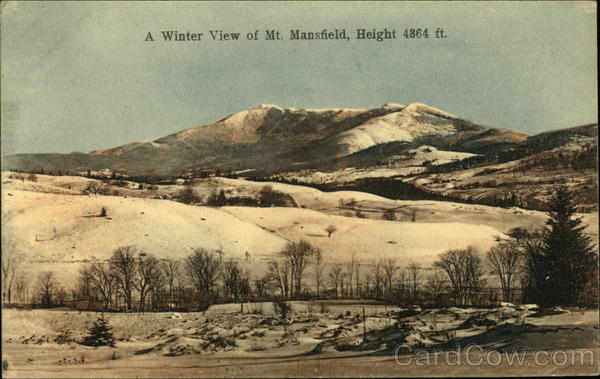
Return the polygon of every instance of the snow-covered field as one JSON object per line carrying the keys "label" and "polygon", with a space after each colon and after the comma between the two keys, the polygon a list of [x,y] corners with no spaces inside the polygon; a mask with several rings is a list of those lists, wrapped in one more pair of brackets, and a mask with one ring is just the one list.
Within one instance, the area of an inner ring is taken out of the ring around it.
{"label": "snow-covered field", "polygon": [[[428,377],[443,368],[436,365],[398,365],[393,353],[398,347],[444,351],[457,351],[465,361],[464,347],[474,343],[485,351],[527,352],[529,362],[535,350],[565,350],[586,349],[593,352],[581,366],[552,365],[548,367],[537,367],[537,374],[559,369],[564,373],[597,373],[598,342],[597,337],[598,311],[580,310],[557,310],[556,314],[537,317],[535,306],[516,306],[509,304],[489,309],[459,308],[412,310],[367,303],[366,318],[362,317],[361,304],[348,305],[329,300],[326,312],[321,312],[319,302],[292,302],[293,314],[286,319],[282,319],[272,312],[272,303],[262,303],[260,312],[251,304],[246,304],[245,313],[239,312],[239,304],[231,304],[228,311],[216,306],[204,313],[105,314],[116,340],[116,346],[93,348],[79,344],[91,322],[98,317],[98,313],[61,310],[3,310],[2,357],[5,367],[2,377],[111,377],[115,376],[158,377],[287,376],[385,376],[414,375]],[[472,366],[465,364],[445,365],[445,375],[463,375]],[[499,371],[496,364],[476,368],[466,375],[491,375]],[[59,344],[54,338],[66,328],[72,331],[69,340]],[[530,364],[510,368],[506,376],[522,373]],[[404,362],[411,354],[402,356]]]}
{"label": "snow-covered field", "polygon": [[[450,248],[460,248],[472,245],[484,252],[513,227],[541,227],[547,217],[543,212],[434,201],[410,201],[392,200],[366,193],[345,191],[327,193],[301,186],[276,183],[260,183],[237,179],[213,178],[196,181],[195,192],[207,195],[216,189],[223,189],[230,195],[255,196],[265,184],[291,196],[301,208],[226,207],[217,208],[182,204],[174,201],[153,198],[180,190],[181,186],[158,186],[153,190],[125,189],[121,196],[81,195],[81,191],[93,180],[79,177],[59,177],[39,175],[37,182],[8,179],[9,173],[3,173],[2,210],[3,244],[26,258],[20,268],[35,275],[40,269],[61,272],[61,280],[68,285],[83,262],[107,259],[118,246],[135,245],[144,251],[160,257],[183,258],[195,248],[220,249],[229,257],[239,259],[261,271],[260,267],[277,254],[288,241],[306,240],[323,249],[326,262],[343,263],[353,257],[364,264],[383,258],[395,258],[402,267],[413,261],[429,266],[440,253]],[[595,242],[598,236],[597,213],[582,215]],[[384,210],[394,210],[397,221],[382,220]],[[340,202],[354,201],[351,209],[341,207]],[[331,224],[337,229],[330,237],[325,230]],[[107,217],[99,217],[102,208],[106,209]],[[355,217],[357,209],[365,218]],[[112,186],[111,190],[124,188]]]}
{"label": "snow-covered field", "polygon": [[[116,376],[168,377],[297,376],[386,376],[493,375],[500,368],[492,365],[473,371],[464,366],[398,366],[392,351],[401,343],[412,347],[454,349],[470,342],[491,348],[513,347],[529,351],[527,361],[532,363],[532,349],[593,349],[595,366],[530,368],[529,364],[507,374],[597,373],[598,341],[598,311],[573,309],[536,318],[534,307],[506,305],[489,309],[404,309],[367,300],[341,301],[291,301],[294,312],[286,321],[277,316],[271,303],[222,304],[213,306],[204,313],[113,313],[107,315],[117,341],[116,347],[91,348],[78,343],[98,313],[65,310],[2,310],[2,352],[5,377],[45,377]],[[485,252],[512,227],[542,227],[547,216],[542,212],[446,202],[392,200],[366,193],[346,191],[326,193],[307,187],[274,183],[259,183],[239,179],[209,178],[195,182],[194,191],[201,197],[222,189],[229,195],[256,197],[265,184],[292,197],[298,208],[270,208],[227,206],[218,208],[183,204],[167,199],[182,189],[181,185],[162,185],[140,190],[134,182],[110,186],[109,195],[81,195],[92,179],[38,175],[37,182],[10,178],[11,173],[3,173],[2,210],[3,247],[25,258],[18,267],[33,278],[41,271],[54,270],[60,282],[70,288],[82,263],[107,259],[118,246],[133,245],[158,257],[184,258],[195,247],[219,250],[258,271],[290,241],[306,240],[322,249],[327,263],[345,263],[354,256],[359,264],[392,257],[403,267],[415,261],[428,267],[444,250],[472,245]],[[598,236],[597,213],[582,215],[596,244]],[[72,331],[71,341],[60,345],[54,339],[65,327]],[[382,220],[385,211],[395,211],[396,221]],[[325,229],[332,224],[336,230],[329,236]],[[107,216],[99,217],[104,207]],[[260,274],[254,271],[251,280]]]}
{"label": "snow-covered field", "polygon": [[387,158],[387,167],[383,166],[367,167],[363,168],[349,167],[340,170],[325,172],[310,170],[291,172],[283,174],[289,180],[295,179],[307,183],[344,183],[366,178],[384,178],[388,177],[413,175],[425,172],[427,164],[434,166],[458,161],[475,156],[478,154],[440,150],[432,146],[423,145],[415,149],[411,149],[398,155]]}

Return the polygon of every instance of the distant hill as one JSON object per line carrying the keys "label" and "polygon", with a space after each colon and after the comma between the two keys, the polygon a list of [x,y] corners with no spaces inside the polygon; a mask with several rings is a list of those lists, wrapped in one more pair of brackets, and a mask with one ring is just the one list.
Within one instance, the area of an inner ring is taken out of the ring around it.
{"label": "distant hill", "polygon": [[582,211],[598,210],[598,180],[597,167],[598,161],[597,124],[589,124],[581,126],[542,133],[528,138],[520,143],[506,150],[482,156],[473,156],[457,162],[429,167],[425,174],[412,177],[408,180],[422,189],[452,198],[488,204],[518,206],[536,209],[546,209],[551,194],[557,185],[567,185],[574,193],[576,203]]}

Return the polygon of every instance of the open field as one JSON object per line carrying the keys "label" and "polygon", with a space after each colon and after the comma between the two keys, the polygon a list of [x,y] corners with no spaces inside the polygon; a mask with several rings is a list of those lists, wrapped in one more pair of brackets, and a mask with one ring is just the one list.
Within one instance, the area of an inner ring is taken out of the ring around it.
{"label": "open field", "polygon": [[[535,307],[506,305],[492,309],[454,308],[410,311],[375,303],[335,301],[291,302],[294,314],[283,321],[272,312],[272,303],[246,304],[244,313],[239,313],[239,304],[218,305],[200,313],[107,314],[117,342],[115,347],[92,348],[73,342],[58,344],[52,340],[65,325],[73,330],[72,340],[77,341],[83,337],[86,326],[97,317],[98,313],[61,310],[24,310],[4,309],[3,314],[3,358],[8,368],[3,373],[5,377],[78,377],[82,372],[91,377],[135,376],[139,377],[182,376],[190,377],[277,376],[427,376],[445,375],[488,376],[503,367],[505,376],[578,373],[590,374],[598,371],[598,311],[570,309],[537,318]],[[552,351],[558,349],[568,352],[589,350],[583,361],[578,360],[573,364],[536,364],[535,351]],[[503,360],[500,366],[486,360],[484,354],[490,351],[495,355],[513,352],[523,353],[523,363],[511,365]],[[418,351],[428,351],[440,360],[435,364],[417,363]],[[415,350],[395,357],[394,351],[401,344]],[[453,359],[462,359],[462,364],[443,360],[447,351],[457,352]],[[470,343],[480,346],[482,350],[464,350]],[[366,319],[357,311],[366,306]],[[467,360],[480,363],[475,366],[467,364]],[[364,327],[367,331],[366,340],[363,335]]]}
{"label": "open field", "polygon": [[[255,278],[261,275],[267,262],[278,254],[288,241],[305,240],[321,248],[325,255],[325,263],[344,263],[353,257],[361,263],[372,263],[375,259],[396,258],[401,266],[415,261],[427,267],[445,250],[473,245],[481,251],[489,249],[510,229],[516,227],[534,228],[544,226],[546,213],[515,208],[505,208],[435,201],[414,201],[392,200],[366,193],[349,191],[323,192],[308,187],[275,183],[261,183],[238,179],[212,178],[195,181],[195,192],[204,197],[220,188],[231,195],[256,197],[265,184],[292,197],[298,208],[226,207],[212,207],[182,204],[162,197],[173,195],[182,189],[181,185],[161,185],[150,191],[112,186],[121,196],[82,195],[81,191],[94,179],[39,175],[36,182],[11,179],[9,173],[3,173],[2,210],[3,229],[6,235],[2,244],[24,257],[21,269],[36,276],[40,269],[61,272],[62,283],[70,287],[82,263],[106,260],[118,246],[133,245],[160,258],[182,259],[196,247],[223,251],[226,257],[236,259],[253,270]],[[598,238],[598,212],[580,215],[588,226],[587,231],[597,245]],[[397,221],[382,220],[385,210],[394,210]],[[353,211],[340,207],[340,200],[354,200]],[[337,229],[330,237],[325,230],[331,224]],[[106,209],[107,217],[98,217],[102,208]],[[354,217],[357,209],[365,218]],[[414,213],[416,222],[410,221]],[[129,182],[131,187],[138,184]]]}
{"label": "open field", "polygon": [[[161,377],[362,376],[492,376],[502,368],[504,375],[589,374],[598,372],[598,310],[561,309],[537,316],[535,306],[504,304],[495,308],[443,308],[437,309],[403,308],[360,299],[356,300],[290,301],[294,314],[282,320],[276,313],[272,303],[218,304],[201,313],[107,313],[117,346],[93,348],[79,344],[99,313],[64,309],[40,310],[4,309],[2,337],[4,377],[80,377],[82,372],[91,377]],[[39,175],[36,182],[10,179],[4,172],[2,198],[3,241],[3,245],[24,258],[18,268],[32,279],[42,271],[53,270],[62,285],[71,289],[83,263],[106,261],[118,246],[133,245],[157,257],[183,259],[196,247],[223,251],[226,257],[236,260],[252,279],[261,278],[267,262],[275,257],[289,241],[305,240],[325,252],[325,264],[346,263],[354,257],[359,266],[392,257],[403,268],[414,261],[421,264],[426,271],[444,250],[473,246],[482,252],[494,246],[513,227],[537,228],[543,226],[547,216],[543,212],[447,202],[392,200],[362,192],[341,191],[328,193],[297,185],[252,182],[240,179],[210,178],[194,181],[194,191],[203,198],[221,189],[229,196],[256,198],[266,184],[292,198],[297,207],[200,206],[183,204],[172,200],[184,185],[157,185],[149,189],[137,189],[133,182],[109,186],[109,195],[81,194],[93,180],[79,177],[58,177]],[[557,349],[571,355],[582,350],[589,352],[584,363],[539,365],[535,351],[553,352]],[[463,361],[482,362],[475,366],[444,361],[424,366],[416,360],[422,350],[439,358],[449,350]],[[523,353],[521,364],[487,362],[490,350],[494,354]],[[586,232],[598,244],[598,212],[579,215],[588,226]],[[402,344],[413,350],[399,357],[409,364],[399,364],[394,352]],[[54,339],[66,329],[70,331],[69,341],[60,344]],[[382,220],[383,212],[394,210],[396,221]],[[312,285],[312,271],[309,267],[304,284],[309,290]],[[482,346],[480,351],[464,351],[466,345]],[[371,268],[363,266],[359,269],[364,276]],[[327,226],[333,226],[335,231],[328,236]]]}

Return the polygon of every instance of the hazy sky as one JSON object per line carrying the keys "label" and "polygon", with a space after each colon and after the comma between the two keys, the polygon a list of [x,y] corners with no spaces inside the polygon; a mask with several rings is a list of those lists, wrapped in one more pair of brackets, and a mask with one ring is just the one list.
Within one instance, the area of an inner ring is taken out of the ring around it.
{"label": "hazy sky", "polygon": [[[425,103],[473,121],[522,131],[530,134],[597,121],[596,23],[594,2],[532,3],[507,2],[389,3],[296,2],[292,3],[208,3],[174,2],[124,3],[25,2],[6,4],[2,10],[1,28],[2,110],[2,153],[86,151],[159,138],[179,130],[215,121],[229,114],[263,103],[302,108],[350,107],[369,108],[388,103]],[[353,38],[356,28],[381,28],[396,29],[400,37],[405,28],[445,28],[448,39],[368,41],[288,41],[290,29],[316,30],[346,28]],[[165,42],[158,39],[163,29],[204,33],[202,42]],[[243,40],[235,42],[215,42],[207,39],[209,30],[240,32]],[[280,29],[285,41],[263,41],[264,29]],[[260,41],[247,41],[244,35],[261,29]],[[149,31],[154,35],[156,42],[143,41]]]}

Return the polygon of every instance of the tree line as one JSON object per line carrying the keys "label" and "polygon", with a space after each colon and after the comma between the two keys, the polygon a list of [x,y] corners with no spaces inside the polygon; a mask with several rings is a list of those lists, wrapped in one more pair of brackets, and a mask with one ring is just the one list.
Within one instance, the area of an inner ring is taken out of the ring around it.
{"label": "tree line", "polygon": [[[97,301],[106,309],[122,309],[132,311],[187,310],[202,310],[217,302],[239,302],[274,299],[349,298],[371,298],[399,304],[419,304],[427,306],[455,305],[460,306],[494,304],[499,301],[536,303],[542,306],[592,306],[598,303],[598,257],[589,237],[584,234],[581,219],[576,217],[571,191],[561,186],[553,196],[546,226],[537,230],[513,229],[490,250],[482,254],[473,247],[450,249],[442,253],[430,268],[415,262],[405,262],[403,267],[396,258],[384,258],[367,262],[357,260],[353,254],[345,263],[328,262],[322,250],[306,241],[290,242],[275,256],[267,262],[263,273],[252,272],[239,261],[227,258],[223,252],[198,248],[181,260],[157,258],[132,246],[118,247],[107,261],[87,264],[80,269],[75,287],[70,294],[60,285],[53,272],[43,272],[38,277],[32,301],[46,307],[64,304],[66,298]],[[2,267],[3,281],[3,303],[20,302],[27,278],[19,274],[18,263],[10,253],[3,255]],[[325,229],[329,236],[336,232],[335,226]],[[251,261],[247,252],[246,261]]]}

